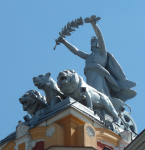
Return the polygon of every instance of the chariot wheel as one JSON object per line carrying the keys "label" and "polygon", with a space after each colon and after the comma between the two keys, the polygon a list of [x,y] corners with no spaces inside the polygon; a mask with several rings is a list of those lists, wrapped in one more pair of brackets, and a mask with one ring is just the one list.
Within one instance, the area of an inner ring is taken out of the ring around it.
{"label": "chariot wheel", "polygon": [[129,114],[129,113],[125,111],[121,113],[123,114],[122,115],[120,119],[119,118],[119,123],[120,127],[124,130],[130,130],[133,134],[133,136],[137,136],[136,135],[138,131],[137,132],[137,127],[133,119]]}

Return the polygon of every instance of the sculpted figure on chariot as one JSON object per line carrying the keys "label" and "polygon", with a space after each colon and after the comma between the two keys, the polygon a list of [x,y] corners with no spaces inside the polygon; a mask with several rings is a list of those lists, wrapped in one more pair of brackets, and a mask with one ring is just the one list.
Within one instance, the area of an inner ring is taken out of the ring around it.
{"label": "sculpted figure on chariot", "polygon": [[96,23],[100,18],[96,18],[96,16],[92,16],[84,19],[85,23],[91,23],[92,26],[96,34],[96,37],[93,36],[91,39],[91,54],[88,54],[80,50],[71,44],[65,39],[61,36],[59,37],[57,43],[61,42],[62,43],[74,54],[85,60],[86,64],[85,65],[84,71],[86,78],[86,83],[94,88],[99,91],[105,94],[106,96],[120,99],[124,102],[135,97],[137,93],[133,90],[131,88],[137,85],[133,82],[128,80],[127,79],[121,67],[114,57],[113,56],[113,55],[108,52],[107,52],[102,33],[100,29]]}
{"label": "sculpted figure on chariot", "polygon": [[[136,135],[137,128],[134,122],[129,113],[124,111],[124,105],[128,106],[131,114],[131,108],[126,104],[124,104],[126,101],[135,97],[137,93],[130,88],[134,87],[137,84],[127,79],[121,67],[111,53],[107,52],[104,41],[103,36],[100,29],[96,23],[101,18],[93,16],[83,19],[81,17],[69,23],[62,29],[61,33],[59,32],[60,37],[54,41],[57,41],[54,49],[55,51],[56,46],[62,43],[74,54],[85,60],[85,64],[84,71],[86,78],[86,84],[83,80],[74,70],[65,70],[59,73],[57,79],[57,83],[50,77],[51,73],[42,74],[38,76],[33,78],[34,85],[39,89],[43,90],[45,94],[45,97],[35,90],[31,90],[27,92],[19,99],[21,104],[23,105],[23,109],[29,113],[32,117],[31,124],[37,123],[39,119],[45,114],[49,112],[55,105],[59,103],[64,104],[63,100],[70,97],[84,105],[94,111],[94,115],[98,115],[105,123],[109,127],[114,122],[119,125],[122,129],[131,130]],[[75,28],[78,28],[79,25],[83,25],[84,21],[86,23],[90,23],[95,31],[96,35],[91,38],[91,54],[88,54],[80,50],[68,42],[64,37],[71,35],[70,32],[75,31]],[[124,120],[122,119],[121,115],[124,115]],[[106,117],[107,116],[112,118],[111,120]],[[106,123],[107,121],[111,123]],[[111,128],[113,129],[113,125]]]}

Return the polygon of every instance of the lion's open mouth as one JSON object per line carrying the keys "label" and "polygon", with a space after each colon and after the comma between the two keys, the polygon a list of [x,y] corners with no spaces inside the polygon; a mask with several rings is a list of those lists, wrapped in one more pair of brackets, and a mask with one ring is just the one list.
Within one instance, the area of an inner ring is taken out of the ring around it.
{"label": "lion's open mouth", "polygon": [[39,81],[34,81],[34,83],[35,85],[40,84]]}
{"label": "lion's open mouth", "polygon": [[20,103],[24,105],[28,104],[26,103],[28,102],[24,99],[20,99]]}
{"label": "lion's open mouth", "polygon": [[21,104],[26,105],[28,103],[25,101]]}
{"label": "lion's open mouth", "polygon": [[38,81],[34,81],[35,86],[39,85],[40,83]]}
{"label": "lion's open mouth", "polygon": [[33,82],[35,86],[37,86],[41,83],[37,80],[36,76],[34,79],[33,77]]}
{"label": "lion's open mouth", "polygon": [[27,102],[26,104],[25,102],[23,105],[23,110],[26,111],[28,106]]}

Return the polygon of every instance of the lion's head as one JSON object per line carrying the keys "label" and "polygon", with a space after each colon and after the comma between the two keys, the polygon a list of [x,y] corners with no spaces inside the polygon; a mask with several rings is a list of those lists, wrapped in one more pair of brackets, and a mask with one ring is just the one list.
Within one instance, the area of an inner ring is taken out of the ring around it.
{"label": "lion's head", "polygon": [[76,89],[79,82],[79,78],[77,74],[76,74],[74,70],[65,70],[61,72],[60,72],[57,78],[57,84],[61,91],[65,94],[72,94]]}
{"label": "lion's head", "polygon": [[35,115],[35,112],[43,108],[45,106],[43,106],[36,101],[35,97],[36,99],[36,97],[44,103],[46,104],[46,100],[44,96],[41,95],[38,91],[34,90],[31,90],[27,91],[24,95],[19,98],[20,103],[23,105],[23,110],[28,112],[28,114],[32,115],[30,116]]}
{"label": "lion's head", "polygon": [[36,85],[38,89],[42,89],[45,85],[47,83],[49,83],[50,79],[51,73],[47,73],[45,74],[37,76],[39,77],[35,77],[34,76],[33,81],[35,85],[35,87]]}

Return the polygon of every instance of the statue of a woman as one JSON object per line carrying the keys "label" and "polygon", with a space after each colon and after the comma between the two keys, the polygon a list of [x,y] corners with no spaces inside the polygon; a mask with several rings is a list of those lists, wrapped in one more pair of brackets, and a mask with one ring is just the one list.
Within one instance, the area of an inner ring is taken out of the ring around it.
{"label": "statue of a woman", "polygon": [[101,31],[94,20],[94,16],[89,17],[91,18],[86,18],[85,21],[87,23],[91,23],[95,32],[97,36],[98,37],[92,37],[91,40],[91,49],[92,53],[88,54],[84,52],[79,50],[79,49],[72,45],[66,40],[60,37],[58,40],[62,43],[73,53],[86,60],[86,64],[84,70],[84,71],[86,78],[86,83],[99,91],[100,91],[109,97],[113,97],[118,98],[125,102],[127,100],[132,98],[136,96],[136,91],[129,89],[137,85],[133,82],[126,79],[125,75],[122,69],[119,64],[111,54],[106,51],[106,49],[103,37]]}

